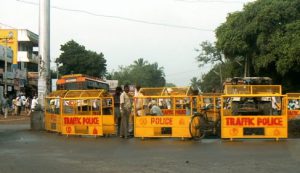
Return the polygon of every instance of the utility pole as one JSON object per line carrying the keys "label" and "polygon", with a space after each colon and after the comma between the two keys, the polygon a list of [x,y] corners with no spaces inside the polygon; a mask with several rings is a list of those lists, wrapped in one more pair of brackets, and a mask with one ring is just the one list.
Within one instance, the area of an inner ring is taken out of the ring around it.
{"label": "utility pole", "polygon": [[50,0],[40,0],[39,11],[39,68],[38,89],[38,93],[39,103],[44,109],[44,100],[47,94],[50,90]]}

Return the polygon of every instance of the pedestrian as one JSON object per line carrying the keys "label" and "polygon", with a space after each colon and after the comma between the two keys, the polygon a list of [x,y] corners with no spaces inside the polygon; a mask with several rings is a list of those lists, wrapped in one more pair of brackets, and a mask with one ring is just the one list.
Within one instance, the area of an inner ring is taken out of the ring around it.
{"label": "pedestrian", "polygon": [[139,90],[141,89],[141,86],[137,86],[136,88],[136,92],[135,96],[137,97],[135,100],[136,115],[139,116],[145,115],[149,110],[147,110],[148,103],[147,99],[143,98],[144,96],[143,91]]}
{"label": "pedestrian", "polygon": [[129,118],[131,111],[131,101],[129,95],[129,87],[130,86],[126,85],[124,86],[124,90],[120,96],[120,102],[121,120],[121,124],[120,137],[126,138],[127,140],[128,136],[128,130]]}
{"label": "pedestrian", "polygon": [[17,96],[16,100],[17,112],[17,116],[20,116],[21,114],[22,104],[22,100],[20,95],[18,96]]}
{"label": "pedestrian", "polygon": [[17,101],[15,97],[12,101],[13,115],[16,116],[17,114]]}
{"label": "pedestrian", "polygon": [[27,115],[29,113],[30,109],[30,104],[31,100],[30,102],[30,97],[27,97],[25,101],[25,114]]}
{"label": "pedestrian", "polygon": [[21,105],[22,109],[21,110],[26,112],[25,107],[26,101],[26,97],[23,93],[21,96],[21,101],[22,101]]}
{"label": "pedestrian", "polygon": [[4,118],[7,118],[9,106],[9,101],[7,96],[5,95],[2,100],[2,110],[4,114]]}
{"label": "pedestrian", "polygon": [[117,87],[116,88],[114,96],[114,102],[115,112],[114,116],[116,131],[116,133],[119,137],[120,133],[121,117],[120,106],[120,96],[122,92],[122,88],[119,86]]}
{"label": "pedestrian", "polygon": [[31,101],[31,109],[27,115],[30,116],[31,112],[33,112],[36,108],[36,107],[38,104],[38,100],[36,96],[35,95]]}

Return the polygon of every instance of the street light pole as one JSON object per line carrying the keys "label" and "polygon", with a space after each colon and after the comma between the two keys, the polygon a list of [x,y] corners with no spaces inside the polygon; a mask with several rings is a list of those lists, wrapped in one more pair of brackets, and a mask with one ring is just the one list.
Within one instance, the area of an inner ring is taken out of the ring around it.
{"label": "street light pole", "polygon": [[42,108],[44,108],[44,100],[46,96],[50,90],[50,0],[40,0],[39,9],[39,56],[40,60],[39,64],[39,68],[38,89],[38,94],[39,102]]}

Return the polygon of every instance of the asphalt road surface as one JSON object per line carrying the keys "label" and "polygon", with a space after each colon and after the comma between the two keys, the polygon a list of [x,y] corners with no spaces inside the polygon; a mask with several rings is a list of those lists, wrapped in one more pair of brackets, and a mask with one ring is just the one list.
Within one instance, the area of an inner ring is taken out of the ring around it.
{"label": "asphalt road surface", "polygon": [[300,173],[300,139],[290,139],[278,142],[271,140],[242,140],[233,142],[216,139],[205,139],[201,141],[191,141],[193,140],[182,141],[179,139],[148,139],[144,140],[131,138],[126,140],[116,137],[103,137],[99,138],[85,137],[67,137],[54,133],[30,131],[28,121],[11,124],[10,123],[0,124],[0,173],[105,173],[131,173],[135,172],[142,173],[152,173],[156,172],[171,173],[175,172],[184,173],[194,172],[213,173],[230,173],[234,172],[245,173],[253,172],[258,173],[272,173],[276,172],[295,173]]}

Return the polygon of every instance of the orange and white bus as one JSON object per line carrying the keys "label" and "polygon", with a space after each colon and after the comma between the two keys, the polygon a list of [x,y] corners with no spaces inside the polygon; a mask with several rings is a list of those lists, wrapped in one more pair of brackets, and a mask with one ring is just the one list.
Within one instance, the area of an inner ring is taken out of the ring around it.
{"label": "orange and white bus", "polygon": [[56,84],[57,86],[57,90],[78,90],[97,89],[105,89],[107,92],[109,89],[109,84],[103,80],[99,78],[95,77],[88,76],[83,74],[70,74],[72,75],[67,75],[61,76],[61,78],[57,80]]}

